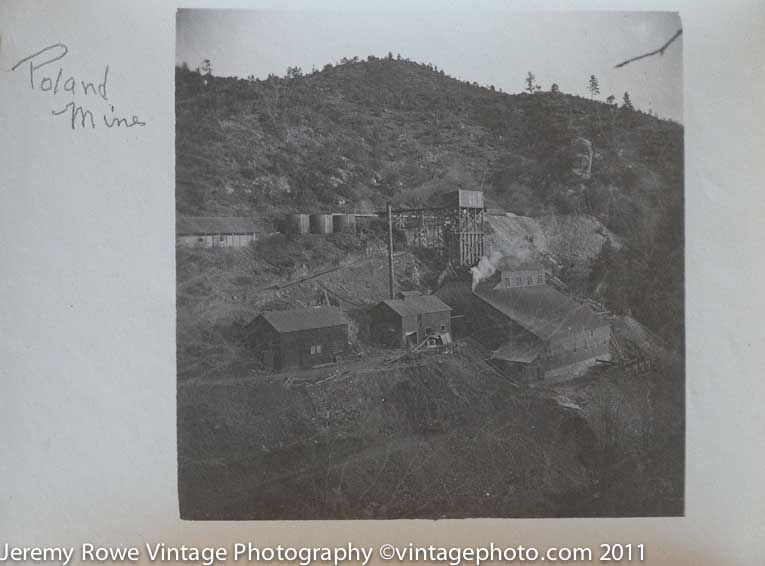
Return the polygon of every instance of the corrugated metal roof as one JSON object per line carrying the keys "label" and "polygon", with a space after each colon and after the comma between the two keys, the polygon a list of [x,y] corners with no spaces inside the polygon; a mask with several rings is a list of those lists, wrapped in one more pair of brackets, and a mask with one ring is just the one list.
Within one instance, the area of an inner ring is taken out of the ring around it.
{"label": "corrugated metal roof", "polygon": [[246,217],[176,217],[176,233],[179,235],[205,235],[228,234],[249,234],[257,232],[256,224],[254,219]]}
{"label": "corrugated metal roof", "polygon": [[289,332],[330,327],[341,325],[347,325],[349,321],[340,309],[332,307],[314,308],[279,311],[268,311],[261,314],[261,317],[265,320],[278,332]]}
{"label": "corrugated metal roof", "polygon": [[434,295],[421,295],[417,296],[409,296],[405,299],[386,300],[381,302],[403,317],[422,314],[448,311],[452,311],[450,307]]}
{"label": "corrugated metal roof", "polygon": [[474,294],[539,338],[546,340],[566,334],[590,330],[609,325],[606,321],[601,320],[588,305],[579,303],[548,285],[513,288],[494,287],[494,281],[484,281],[476,287]]}

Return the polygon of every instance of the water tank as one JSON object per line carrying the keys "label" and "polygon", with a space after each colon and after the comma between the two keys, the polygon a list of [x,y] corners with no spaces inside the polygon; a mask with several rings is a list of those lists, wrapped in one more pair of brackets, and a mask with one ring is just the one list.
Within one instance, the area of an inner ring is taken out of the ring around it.
{"label": "water tank", "polygon": [[333,223],[331,214],[312,214],[310,217],[310,232],[316,234],[331,234],[333,231]]}
{"label": "water tank", "polygon": [[299,214],[289,214],[286,219],[286,230],[288,233],[305,234],[309,233],[309,216],[306,214]]}
{"label": "water tank", "polygon": [[356,219],[355,215],[351,214],[333,214],[333,229],[335,233],[348,232],[355,232],[356,224]]}

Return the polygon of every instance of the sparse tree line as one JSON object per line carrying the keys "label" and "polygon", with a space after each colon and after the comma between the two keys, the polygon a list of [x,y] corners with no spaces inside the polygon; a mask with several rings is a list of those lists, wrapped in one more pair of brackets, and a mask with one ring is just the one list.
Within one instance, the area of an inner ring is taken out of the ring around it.
{"label": "sparse tree line", "polygon": [[[270,72],[267,78],[269,81],[282,78],[287,79],[298,79],[308,76],[313,76],[320,72],[314,65],[309,75],[305,75],[301,66],[287,66],[284,78]],[[528,71],[523,92],[527,94],[535,94],[543,91],[543,87],[538,83],[534,73]],[[357,55],[352,57],[342,57],[336,65],[329,63],[322,68],[321,72],[329,72],[336,66],[341,66],[363,62]],[[601,93],[598,78],[594,74],[589,77],[587,88],[591,99],[595,100]],[[379,58],[373,55],[368,55],[366,62],[383,61],[401,61],[412,63],[408,58],[403,58],[400,53],[394,56],[391,51],[383,58]],[[205,76],[212,76],[213,67],[210,59],[204,58],[194,70],[197,74]],[[455,78],[444,73],[443,69],[439,70],[438,66],[431,63],[414,63],[448,78]],[[632,111],[636,110],[627,91],[622,96],[621,108]],[[558,82],[552,82],[549,92],[553,94],[562,94]],[[610,106],[617,107],[616,97],[612,93],[604,101]],[[492,84],[483,86],[493,92],[503,92],[502,88],[498,89]],[[477,87],[482,86],[477,81],[459,81]],[[188,64],[184,62],[180,66],[181,70],[190,71]],[[252,81],[257,80],[254,74],[247,75],[247,80]],[[649,110],[648,115],[654,115],[653,111]]]}
{"label": "sparse tree line", "polygon": [[[537,82],[535,74],[530,71],[526,75],[524,92],[532,95],[542,91],[542,86]],[[599,80],[595,75],[591,75],[588,81],[587,89],[590,94],[590,98],[594,100],[600,95],[600,91]],[[629,93],[625,91],[622,98],[622,107],[626,110],[635,110],[630,97]],[[553,94],[561,94],[560,86],[555,81],[551,86],[549,92]],[[616,97],[612,94],[606,98],[606,103],[610,106],[617,106]]]}

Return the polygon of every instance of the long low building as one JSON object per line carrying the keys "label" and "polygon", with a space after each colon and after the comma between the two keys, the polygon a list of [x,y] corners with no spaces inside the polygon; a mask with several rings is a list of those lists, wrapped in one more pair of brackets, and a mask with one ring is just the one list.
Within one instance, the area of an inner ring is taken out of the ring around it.
{"label": "long low building", "polygon": [[176,217],[176,245],[188,247],[244,247],[257,239],[257,231],[254,219],[245,217]]}
{"label": "long low building", "polygon": [[544,269],[536,264],[524,264],[515,269],[498,272],[492,277],[477,284],[473,290],[469,281],[455,281],[447,283],[435,294],[454,309],[463,329],[492,351],[491,359],[509,374],[533,381],[542,380],[552,382],[578,377],[599,360],[610,360],[610,322],[598,316],[588,304],[578,302],[544,283]]}

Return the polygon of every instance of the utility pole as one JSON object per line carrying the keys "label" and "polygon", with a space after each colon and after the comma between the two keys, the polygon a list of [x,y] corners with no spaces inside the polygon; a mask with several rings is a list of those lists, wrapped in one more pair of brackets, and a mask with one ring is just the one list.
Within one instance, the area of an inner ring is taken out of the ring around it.
{"label": "utility pole", "polygon": [[388,224],[388,252],[389,274],[389,283],[390,299],[395,299],[394,269],[393,262],[393,241],[392,218],[392,210],[391,203],[387,202]]}

